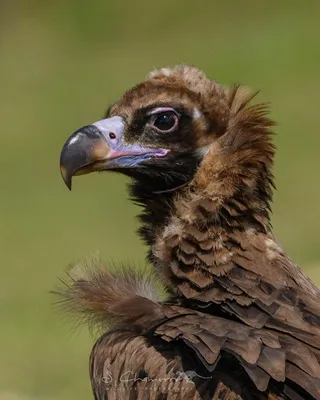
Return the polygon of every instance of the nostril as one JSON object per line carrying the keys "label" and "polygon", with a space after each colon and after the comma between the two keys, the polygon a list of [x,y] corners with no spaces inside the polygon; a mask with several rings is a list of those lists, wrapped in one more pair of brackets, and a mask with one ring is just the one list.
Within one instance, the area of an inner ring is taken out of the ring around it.
{"label": "nostril", "polygon": [[109,133],[109,138],[112,139],[116,139],[116,134],[112,132]]}

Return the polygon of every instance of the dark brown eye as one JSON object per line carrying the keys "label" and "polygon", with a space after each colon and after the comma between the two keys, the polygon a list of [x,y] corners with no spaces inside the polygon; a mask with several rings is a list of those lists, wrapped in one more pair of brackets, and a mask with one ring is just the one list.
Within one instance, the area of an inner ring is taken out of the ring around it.
{"label": "dark brown eye", "polygon": [[175,112],[171,111],[167,111],[154,116],[153,125],[156,130],[163,132],[170,132],[174,130],[178,125],[178,117]]}

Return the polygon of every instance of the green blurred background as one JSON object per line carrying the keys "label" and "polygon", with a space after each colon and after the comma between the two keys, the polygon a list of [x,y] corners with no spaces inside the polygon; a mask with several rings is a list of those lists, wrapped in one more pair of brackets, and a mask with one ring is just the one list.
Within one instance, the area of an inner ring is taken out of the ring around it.
{"label": "green blurred background", "polygon": [[91,399],[87,361],[94,338],[84,329],[74,332],[52,306],[52,298],[48,293],[56,284],[68,264],[82,257],[99,252],[104,259],[143,262],[145,250],[135,234],[137,209],[126,198],[125,179],[111,174],[94,174],[75,181],[71,194],[64,185],[59,173],[59,154],[65,139],[76,129],[100,118],[109,104],[120,97],[123,91],[144,78],[147,72],[154,67],[186,63],[196,64],[211,77],[225,84],[240,82],[262,90],[260,97],[271,102],[273,118],[278,122],[276,142],[278,149],[275,172],[278,189],[275,195],[273,224],[276,234],[290,255],[320,285],[320,227],[320,182],[319,178],[320,118],[320,1],[315,1],[192,0],[133,1],[71,0],[50,2],[29,0],[25,2],[2,0],[0,4],[0,144],[1,148],[0,239],[1,274],[0,283],[0,399]]}

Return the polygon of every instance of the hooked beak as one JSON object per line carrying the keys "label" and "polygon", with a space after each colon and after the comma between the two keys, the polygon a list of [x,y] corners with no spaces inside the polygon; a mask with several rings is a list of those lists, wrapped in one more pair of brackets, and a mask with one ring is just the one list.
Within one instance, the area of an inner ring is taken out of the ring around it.
{"label": "hooked beak", "polygon": [[72,177],[76,175],[90,174],[91,172],[112,169],[131,168],[136,166],[140,163],[154,157],[164,157],[170,150],[164,149],[143,147],[137,143],[129,144],[124,139],[124,135],[125,127],[123,119],[118,116],[110,118],[99,121],[91,125],[85,126],[73,133],[66,142],[63,147],[60,158],[60,168],[62,177],[67,187],[71,190]]}

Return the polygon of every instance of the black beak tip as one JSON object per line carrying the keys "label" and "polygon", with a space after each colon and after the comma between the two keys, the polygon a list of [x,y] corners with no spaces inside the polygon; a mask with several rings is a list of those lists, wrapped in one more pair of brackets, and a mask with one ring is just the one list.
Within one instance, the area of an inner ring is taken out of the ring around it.
{"label": "black beak tip", "polygon": [[72,189],[72,181],[71,180],[67,183],[66,181],[66,185],[68,188],[70,192]]}
{"label": "black beak tip", "polygon": [[71,191],[72,187],[72,175],[68,173],[68,171],[64,166],[60,164],[60,168],[61,174],[62,177],[64,182],[70,191]]}

